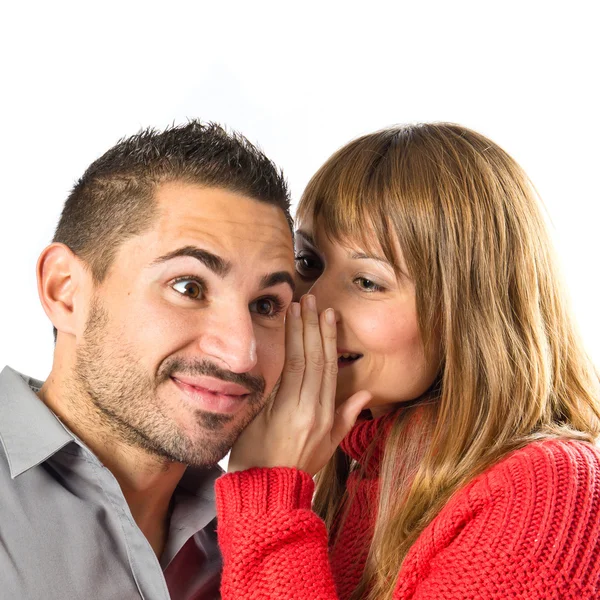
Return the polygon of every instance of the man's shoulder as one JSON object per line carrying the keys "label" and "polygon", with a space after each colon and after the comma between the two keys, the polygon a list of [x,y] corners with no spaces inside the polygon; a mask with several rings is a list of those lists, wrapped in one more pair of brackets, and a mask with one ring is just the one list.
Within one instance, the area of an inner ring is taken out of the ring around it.
{"label": "man's shoulder", "polygon": [[12,388],[13,387],[21,381],[37,394],[43,385],[43,381],[37,379],[22,373],[7,365],[2,369],[0,371],[0,390],[4,387]]}
{"label": "man's shoulder", "polygon": [[15,478],[47,459],[74,439],[54,414],[40,399],[36,394],[42,383],[34,378],[22,375],[10,367],[5,367],[0,374],[0,442],[10,470],[11,477]]}

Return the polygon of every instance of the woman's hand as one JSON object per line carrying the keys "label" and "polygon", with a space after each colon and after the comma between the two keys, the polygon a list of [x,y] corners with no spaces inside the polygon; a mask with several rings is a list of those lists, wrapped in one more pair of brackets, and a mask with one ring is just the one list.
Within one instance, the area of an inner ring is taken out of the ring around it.
{"label": "woman's hand", "polygon": [[318,315],[314,296],[308,295],[302,298],[300,303],[292,303],[288,311],[286,321],[286,357],[280,385],[276,394],[272,394],[264,408],[242,433],[232,448],[227,472],[239,471],[253,467],[294,467],[314,475],[326,464],[339,444],[352,427],[361,411],[371,398],[370,393],[363,391],[356,393],[336,408],[335,397],[338,364],[335,315],[333,309],[329,309]]}

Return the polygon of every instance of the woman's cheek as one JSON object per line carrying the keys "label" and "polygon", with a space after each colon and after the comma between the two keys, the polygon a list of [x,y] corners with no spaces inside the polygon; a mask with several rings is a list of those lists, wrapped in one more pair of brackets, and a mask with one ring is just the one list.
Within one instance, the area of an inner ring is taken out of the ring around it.
{"label": "woman's cheek", "polygon": [[404,349],[411,351],[420,344],[420,336],[416,319],[416,315],[407,315],[402,312],[390,311],[389,306],[383,305],[375,310],[365,311],[358,321],[366,347],[378,348],[380,352],[391,353],[397,353]]}

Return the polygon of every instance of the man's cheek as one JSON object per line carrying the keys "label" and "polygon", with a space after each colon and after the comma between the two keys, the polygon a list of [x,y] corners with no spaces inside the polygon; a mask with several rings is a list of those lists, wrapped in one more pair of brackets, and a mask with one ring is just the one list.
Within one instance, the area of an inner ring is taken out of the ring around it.
{"label": "man's cheek", "polygon": [[285,358],[285,347],[283,335],[280,340],[265,343],[257,346],[257,353],[258,367],[266,382],[267,387],[271,388],[279,378],[283,369]]}

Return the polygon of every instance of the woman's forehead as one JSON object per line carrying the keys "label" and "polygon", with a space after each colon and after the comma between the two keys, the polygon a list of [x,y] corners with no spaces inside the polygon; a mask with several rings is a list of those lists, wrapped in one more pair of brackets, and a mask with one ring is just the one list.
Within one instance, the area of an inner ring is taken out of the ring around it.
{"label": "woman's forehead", "polygon": [[[345,231],[345,229],[338,227],[331,227],[323,217],[318,217],[317,219],[305,218],[296,220],[295,236],[317,247],[321,245],[326,241],[336,245],[342,246],[347,249],[369,251],[367,252],[383,253],[383,248],[379,236],[374,225],[367,220],[361,225],[360,230],[352,231]],[[392,238],[397,238],[394,234]]]}

